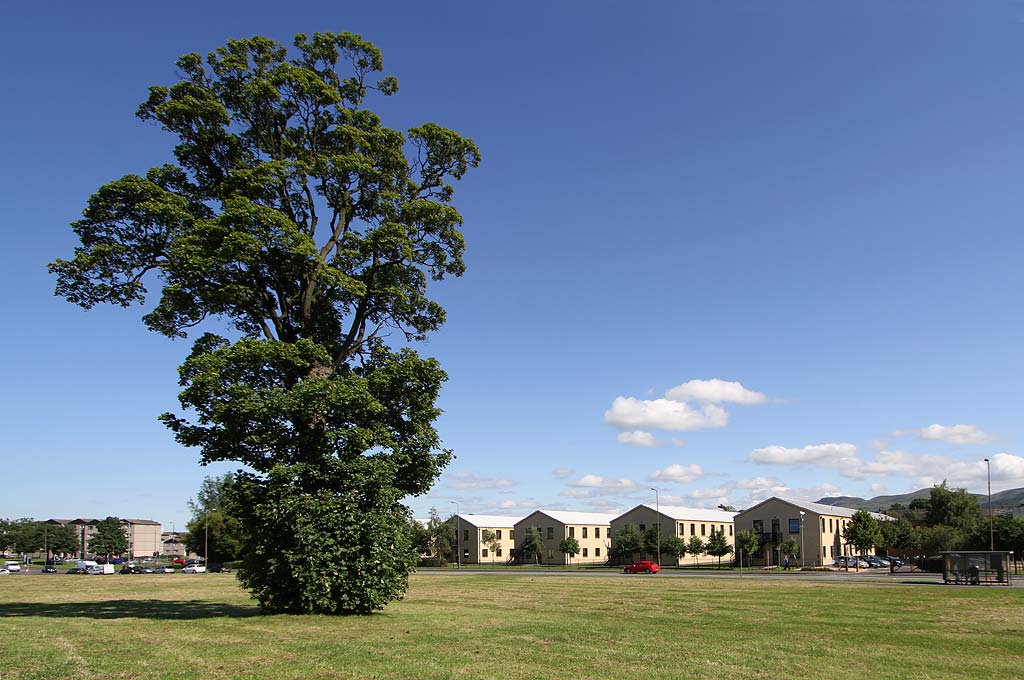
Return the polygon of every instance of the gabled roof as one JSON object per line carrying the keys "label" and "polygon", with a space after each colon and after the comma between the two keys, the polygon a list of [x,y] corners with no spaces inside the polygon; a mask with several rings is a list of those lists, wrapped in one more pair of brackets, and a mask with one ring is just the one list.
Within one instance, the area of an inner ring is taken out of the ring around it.
{"label": "gabled roof", "polygon": [[459,516],[462,521],[478,528],[499,527],[506,527],[511,528],[523,518],[521,517],[491,515],[461,514]]}
{"label": "gabled roof", "polygon": [[693,508],[681,506],[656,506],[645,503],[636,507],[644,507],[656,512],[659,510],[662,514],[675,520],[695,520],[699,521],[732,523],[737,513],[715,509],[699,508]]}
{"label": "gabled roof", "polygon": [[[859,510],[843,507],[823,504],[802,500],[776,496],[763,501],[743,512],[747,512],[771,500],[778,500],[820,515],[829,515],[843,517],[851,517]],[[877,520],[884,521],[890,521],[894,518],[880,513],[870,512],[869,514]]]}
{"label": "gabled roof", "polygon": [[594,525],[608,525],[619,515],[608,513],[594,513],[559,510],[540,509],[535,511],[543,514],[562,524],[570,524],[579,525],[583,524]]}
{"label": "gabled roof", "polygon": [[123,522],[135,525],[155,525],[159,526],[161,524],[157,521],[146,519],[126,519],[128,518],[120,520]]}

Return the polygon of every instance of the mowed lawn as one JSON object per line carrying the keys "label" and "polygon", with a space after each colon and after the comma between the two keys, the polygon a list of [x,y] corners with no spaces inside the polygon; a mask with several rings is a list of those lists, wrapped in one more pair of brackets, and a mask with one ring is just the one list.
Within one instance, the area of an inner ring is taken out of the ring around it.
{"label": "mowed lawn", "polygon": [[414,576],[407,598],[370,617],[263,615],[229,575],[58,576],[0,577],[0,678],[190,678],[795,678],[874,677],[927,678],[1024,676],[1024,589],[792,582],[753,578],[587,577],[423,574]]}

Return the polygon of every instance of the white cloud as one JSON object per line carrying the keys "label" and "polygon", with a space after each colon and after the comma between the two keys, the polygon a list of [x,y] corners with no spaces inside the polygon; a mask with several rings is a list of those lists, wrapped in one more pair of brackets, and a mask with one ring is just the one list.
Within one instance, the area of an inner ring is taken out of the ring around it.
{"label": "white cloud", "polygon": [[974,445],[983,444],[994,440],[995,436],[985,432],[975,425],[964,424],[950,425],[933,424],[924,428],[915,430],[900,430],[893,433],[895,437],[913,435],[924,441],[939,441],[959,445]]}
{"label": "white cloud", "polygon": [[705,404],[695,409],[685,403],[667,399],[644,400],[621,396],[615,398],[611,407],[604,415],[605,422],[619,428],[633,430],[644,428],[660,429],[670,431],[690,431],[703,429],[724,427],[728,422],[728,413],[720,407],[713,404]]}
{"label": "white cloud", "polygon": [[882,484],[877,483],[870,485],[869,489],[871,493],[875,496],[881,495],[886,492],[886,487]]}
{"label": "white cloud", "polygon": [[[983,459],[964,461],[945,458],[946,463],[926,471],[922,470],[922,475],[917,482],[922,486],[932,486],[946,480],[951,488],[965,488],[976,493],[982,493],[987,489],[988,467]],[[1024,486],[1024,457],[1006,453],[999,453],[990,457],[992,486],[994,492]]]}
{"label": "white cloud", "polygon": [[655,471],[648,476],[649,481],[659,481],[684,483],[694,481],[704,476],[705,474],[701,466],[697,464],[681,465],[683,464],[672,464],[662,470]]}
{"label": "white cloud", "polygon": [[757,404],[766,403],[769,399],[765,394],[747,389],[739,382],[731,382],[718,379],[703,380],[695,379],[669,389],[666,393],[667,398],[678,401],[693,401],[705,403],[716,403]]}
{"label": "white cloud", "polygon": [[826,444],[811,445],[800,448],[790,448],[779,446],[772,446],[755,449],[750,453],[750,459],[757,463],[783,465],[808,464],[824,465],[833,467],[842,465],[844,461],[855,457],[857,450],[855,445],[847,443],[824,443]]}
{"label": "white cloud", "polygon": [[641,430],[636,430],[632,431],[625,431],[618,434],[617,439],[620,444],[637,447],[650,448],[665,446],[667,442],[657,439],[652,433]]}
{"label": "white cloud", "polygon": [[516,481],[505,479],[496,479],[479,477],[470,472],[456,472],[448,475],[446,481],[446,486],[456,489],[495,489],[512,487],[517,485]]}
{"label": "white cloud", "polygon": [[888,449],[891,444],[887,441],[879,439],[875,439],[870,442],[869,447],[877,451]]}
{"label": "white cloud", "polygon": [[610,489],[618,491],[633,491],[640,487],[637,483],[627,479],[614,479],[591,474],[586,474],[578,480],[570,482],[570,486],[575,487],[602,489]]}
{"label": "white cloud", "polygon": [[575,474],[575,470],[570,468],[558,468],[552,471],[552,473],[555,477],[562,478],[570,476]]}

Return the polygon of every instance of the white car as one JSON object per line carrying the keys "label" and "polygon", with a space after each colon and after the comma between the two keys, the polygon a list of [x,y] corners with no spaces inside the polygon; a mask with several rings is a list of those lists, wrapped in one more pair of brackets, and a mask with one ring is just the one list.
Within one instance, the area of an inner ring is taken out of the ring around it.
{"label": "white car", "polygon": [[0,568],[0,576],[9,575],[10,575],[10,571],[6,568]]}
{"label": "white car", "polygon": [[8,572],[20,572],[21,568],[20,563],[16,562],[6,562],[3,566],[4,569],[8,570]]}
{"label": "white car", "polygon": [[182,573],[206,573],[206,568],[204,565],[194,564],[185,567],[182,571]]}

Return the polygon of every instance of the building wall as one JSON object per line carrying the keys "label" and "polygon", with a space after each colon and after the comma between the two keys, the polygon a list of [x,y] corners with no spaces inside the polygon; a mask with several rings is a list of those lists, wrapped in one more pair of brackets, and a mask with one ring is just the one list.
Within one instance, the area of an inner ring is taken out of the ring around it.
{"label": "building wall", "polygon": [[[735,525],[731,522],[712,522],[706,519],[676,519],[662,513],[660,517],[663,539],[674,535],[685,542],[695,535],[706,541],[710,538],[712,530],[724,533],[729,544],[734,546]],[[611,527],[613,535],[628,523],[632,523],[643,534],[647,529],[658,526],[659,516],[653,509],[642,506],[634,509],[615,519]],[[680,560],[673,556],[663,554],[660,561],[664,565],[675,565],[688,566],[696,564],[707,564],[709,559],[717,562],[718,558],[705,555],[695,557],[687,554]],[[644,554],[638,555],[637,559],[656,559],[657,555]],[[723,560],[732,559],[723,556]]]}
{"label": "building wall", "polygon": [[125,527],[129,542],[129,557],[148,557],[160,554],[162,550],[161,529],[160,524],[146,524],[126,523]]}
{"label": "building wall", "polygon": [[[851,518],[805,510],[803,539],[804,565],[809,566],[830,566],[836,556],[857,552],[842,540],[842,531],[850,523]],[[767,549],[753,559],[752,564],[775,565],[779,564],[778,543],[792,537],[799,545],[801,541],[800,531],[789,531],[799,525],[800,507],[779,499],[771,499],[763,504],[739,514],[736,519],[736,531],[755,529],[755,523],[760,522],[762,533],[771,533],[772,521],[777,519],[779,523],[779,541],[768,542]],[[798,524],[791,528],[790,520],[796,520]],[[801,564],[798,557],[795,564]]]}
{"label": "building wall", "polygon": [[[496,527],[478,527],[463,519],[459,523],[456,531],[462,531],[459,535],[459,545],[462,556],[462,563],[484,563],[505,564],[515,544],[514,539],[514,528],[510,526]],[[491,547],[483,542],[482,536],[483,530],[489,530],[499,534],[501,545],[496,554]]]}
{"label": "building wall", "polygon": [[[514,537],[517,545],[521,544],[526,527],[532,527],[539,529],[543,546],[540,558],[541,564],[602,564],[607,560],[611,542],[609,534],[610,524],[564,524],[537,510],[516,524]],[[574,559],[558,551],[562,540],[570,536],[576,539],[580,547],[580,553]]]}

